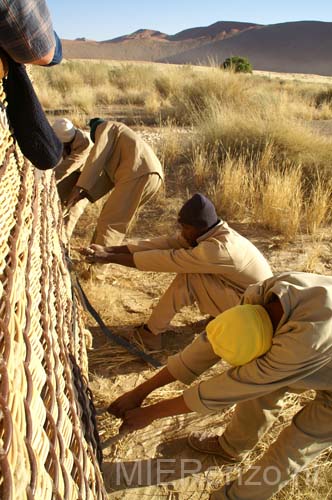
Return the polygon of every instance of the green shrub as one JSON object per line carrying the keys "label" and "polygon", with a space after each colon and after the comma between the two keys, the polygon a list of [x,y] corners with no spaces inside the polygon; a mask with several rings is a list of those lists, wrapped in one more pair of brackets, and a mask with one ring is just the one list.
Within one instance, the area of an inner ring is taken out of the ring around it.
{"label": "green shrub", "polygon": [[248,59],[244,57],[238,56],[234,56],[226,59],[223,64],[222,67],[227,70],[231,70],[237,73],[241,72],[242,73],[252,73],[253,68],[252,65]]}

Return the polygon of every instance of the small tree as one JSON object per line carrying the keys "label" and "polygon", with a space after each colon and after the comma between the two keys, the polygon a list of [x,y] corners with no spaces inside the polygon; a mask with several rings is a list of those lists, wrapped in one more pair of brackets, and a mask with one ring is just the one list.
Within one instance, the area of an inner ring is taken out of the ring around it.
{"label": "small tree", "polygon": [[252,73],[253,67],[252,69],[252,65],[248,59],[244,57],[238,56],[233,56],[228,58],[223,62],[222,67],[227,70],[231,70],[235,72],[250,73]]}

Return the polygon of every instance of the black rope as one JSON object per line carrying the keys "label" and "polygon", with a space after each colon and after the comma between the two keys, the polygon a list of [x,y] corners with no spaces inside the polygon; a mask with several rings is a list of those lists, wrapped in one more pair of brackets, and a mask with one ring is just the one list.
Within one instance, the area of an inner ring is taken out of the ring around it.
{"label": "black rope", "polygon": [[93,396],[84,377],[83,376],[81,370],[76,361],[75,357],[71,354],[68,355],[72,364],[72,370],[74,383],[77,393],[77,398],[82,410],[81,419],[84,425],[83,426],[84,436],[86,440],[92,447],[96,455],[99,465],[101,466],[103,459],[101,444],[97,426],[96,411],[93,400]]}
{"label": "black rope", "polygon": [[154,367],[159,368],[163,366],[159,361],[152,356],[139,349],[135,346],[122,337],[115,334],[107,327],[102,319],[98,313],[91,304],[86,295],[76,275],[73,272],[72,277],[72,281],[73,285],[76,289],[81,300],[83,307],[88,311],[98,324],[105,335],[108,339],[119,345],[135,356],[139,357]]}

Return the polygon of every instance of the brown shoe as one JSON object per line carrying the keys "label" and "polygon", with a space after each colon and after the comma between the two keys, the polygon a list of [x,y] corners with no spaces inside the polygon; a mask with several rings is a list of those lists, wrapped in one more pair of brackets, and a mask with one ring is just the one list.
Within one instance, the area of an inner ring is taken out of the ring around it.
{"label": "brown shoe", "polygon": [[230,456],[221,446],[219,442],[219,437],[216,435],[205,437],[206,433],[192,433],[188,435],[187,440],[188,445],[194,450],[202,453],[214,455],[222,458],[225,464],[235,464],[241,461],[241,460],[235,457]]}
{"label": "brown shoe", "polygon": [[139,345],[143,346],[150,350],[161,350],[162,346],[161,334],[155,335],[151,331],[147,329],[146,325],[143,324],[135,328],[134,332],[131,338],[133,340]]}

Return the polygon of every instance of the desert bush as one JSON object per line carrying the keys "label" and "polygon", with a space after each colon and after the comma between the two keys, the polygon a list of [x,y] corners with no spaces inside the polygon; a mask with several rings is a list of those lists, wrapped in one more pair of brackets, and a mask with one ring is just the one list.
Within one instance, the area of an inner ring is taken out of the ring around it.
{"label": "desert bush", "polygon": [[109,82],[120,90],[124,92],[131,90],[141,91],[143,90],[146,92],[153,89],[155,76],[157,71],[153,65],[150,65],[127,63],[109,67]]}
{"label": "desert bush", "polygon": [[191,166],[192,174],[196,188],[203,191],[208,190],[207,184],[212,180],[212,173],[218,170],[218,168],[213,166],[216,164],[220,165],[219,164],[218,156],[215,148],[211,148],[211,152],[209,152],[203,145],[197,144],[192,145]]}
{"label": "desert bush", "polygon": [[175,95],[180,92],[181,94],[182,89],[186,82],[190,82],[194,78],[196,74],[194,70],[190,66],[168,67],[161,69],[156,73],[155,72],[154,86],[156,90],[159,94],[162,99],[168,99],[170,96]]}
{"label": "desert bush", "polygon": [[77,86],[73,94],[69,96],[66,95],[64,99],[64,105],[69,108],[73,108],[80,111],[85,113],[88,115],[94,114],[96,99],[95,93],[92,88],[82,85],[84,86]]}
{"label": "desert bush", "polygon": [[252,65],[248,59],[249,58],[238,56],[233,56],[228,58],[224,61],[222,65],[223,69],[229,70],[233,71],[237,73],[252,73],[253,68]]}
{"label": "desert bush", "polygon": [[248,93],[252,87],[246,75],[240,75],[240,79],[231,73],[224,73],[219,71],[212,67],[209,72],[204,71],[195,73],[190,79],[183,79],[176,85],[174,90],[168,97],[166,105],[162,110],[178,124],[187,125],[195,124],[201,114],[210,112],[211,104],[214,101],[216,104],[225,103],[229,106],[235,107],[240,106],[248,100]]}
{"label": "desert bush", "polygon": [[86,114],[79,109],[73,109],[66,117],[70,119],[76,127],[80,128],[81,129],[87,129],[89,133],[88,122],[88,120]]}
{"label": "desert bush", "polygon": [[328,89],[322,91],[317,94],[315,98],[315,103],[318,107],[323,105],[326,104],[329,106],[332,106],[332,88],[328,88]]}
{"label": "desert bush", "polygon": [[322,181],[319,174],[310,188],[308,195],[308,201],[306,205],[306,228],[309,233],[314,234],[318,231],[319,228],[328,222],[331,216],[332,204],[332,185],[331,181],[327,183]]}
{"label": "desert bush", "polygon": [[117,104],[125,105],[129,105],[144,106],[148,95],[150,95],[143,89],[139,89],[131,88],[133,89],[129,89],[125,92],[122,91],[119,95],[114,102]]}
{"label": "desert bush", "polygon": [[69,95],[74,94],[77,87],[84,85],[84,76],[81,72],[81,65],[77,66],[71,63],[67,63],[67,64],[55,66],[48,69],[51,70],[47,72],[48,82],[51,87],[57,90],[64,96],[65,94]]}
{"label": "desert bush", "polygon": [[147,112],[156,115],[160,113],[161,106],[162,102],[157,92],[153,92],[146,95],[144,105]]}
{"label": "desert bush", "polygon": [[99,85],[96,90],[95,93],[95,104],[98,105],[103,105],[101,106],[109,105],[116,101],[117,100],[119,95],[119,91],[114,87],[110,84],[104,83],[103,85]]}
{"label": "desert bush", "polygon": [[47,110],[61,109],[63,106],[63,98],[61,93],[57,90],[52,88],[48,88],[47,86],[42,86],[37,85],[35,88],[37,94],[41,104]]}
{"label": "desert bush", "polygon": [[223,165],[215,162],[216,183],[208,189],[209,195],[214,202],[218,212],[227,216],[227,218],[241,220],[250,217],[251,210],[255,205],[254,199],[256,195],[255,180],[255,176],[250,166],[247,165],[243,158],[233,158],[229,155]]}
{"label": "desert bush", "polygon": [[309,187],[306,181],[306,174],[301,165],[294,163],[275,155],[274,144],[270,141],[259,151],[244,151],[236,153],[230,150],[226,151],[224,157],[220,157],[218,144],[212,147],[197,146],[192,152],[191,166],[196,188],[208,193],[220,214],[231,220],[243,220],[270,229],[275,233],[282,235],[286,240],[291,240],[300,232],[315,234],[321,226],[327,223],[331,214],[331,184],[327,185],[320,180],[317,174],[314,183]]}
{"label": "desert bush", "polygon": [[182,162],[187,153],[189,146],[189,140],[186,136],[182,131],[175,127],[172,121],[168,120],[167,122],[163,124],[162,131],[159,143],[157,147],[157,153],[160,160],[165,170],[169,168],[177,165]]}
{"label": "desert bush", "polygon": [[277,170],[271,167],[265,175],[266,180],[261,186],[261,195],[260,202],[257,207],[260,215],[260,223],[264,226],[283,235],[288,239],[294,238],[300,228],[302,213],[302,209],[303,195],[301,186],[302,176],[301,168],[290,165]]}
{"label": "desert bush", "polygon": [[291,160],[297,163],[302,163],[309,176],[312,170],[319,168],[328,175],[330,171],[330,159],[332,155],[332,142],[330,138],[321,135],[304,122],[287,115],[283,101],[278,100],[274,101],[256,100],[254,105],[248,102],[236,107],[221,103],[215,99],[211,99],[209,106],[206,110],[196,115],[196,140],[208,144],[219,144],[220,156],[225,156],[225,152],[229,150],[233,153],[246,152],[250,155],[264,150],[267,144],[273,144],[274,156]]}

